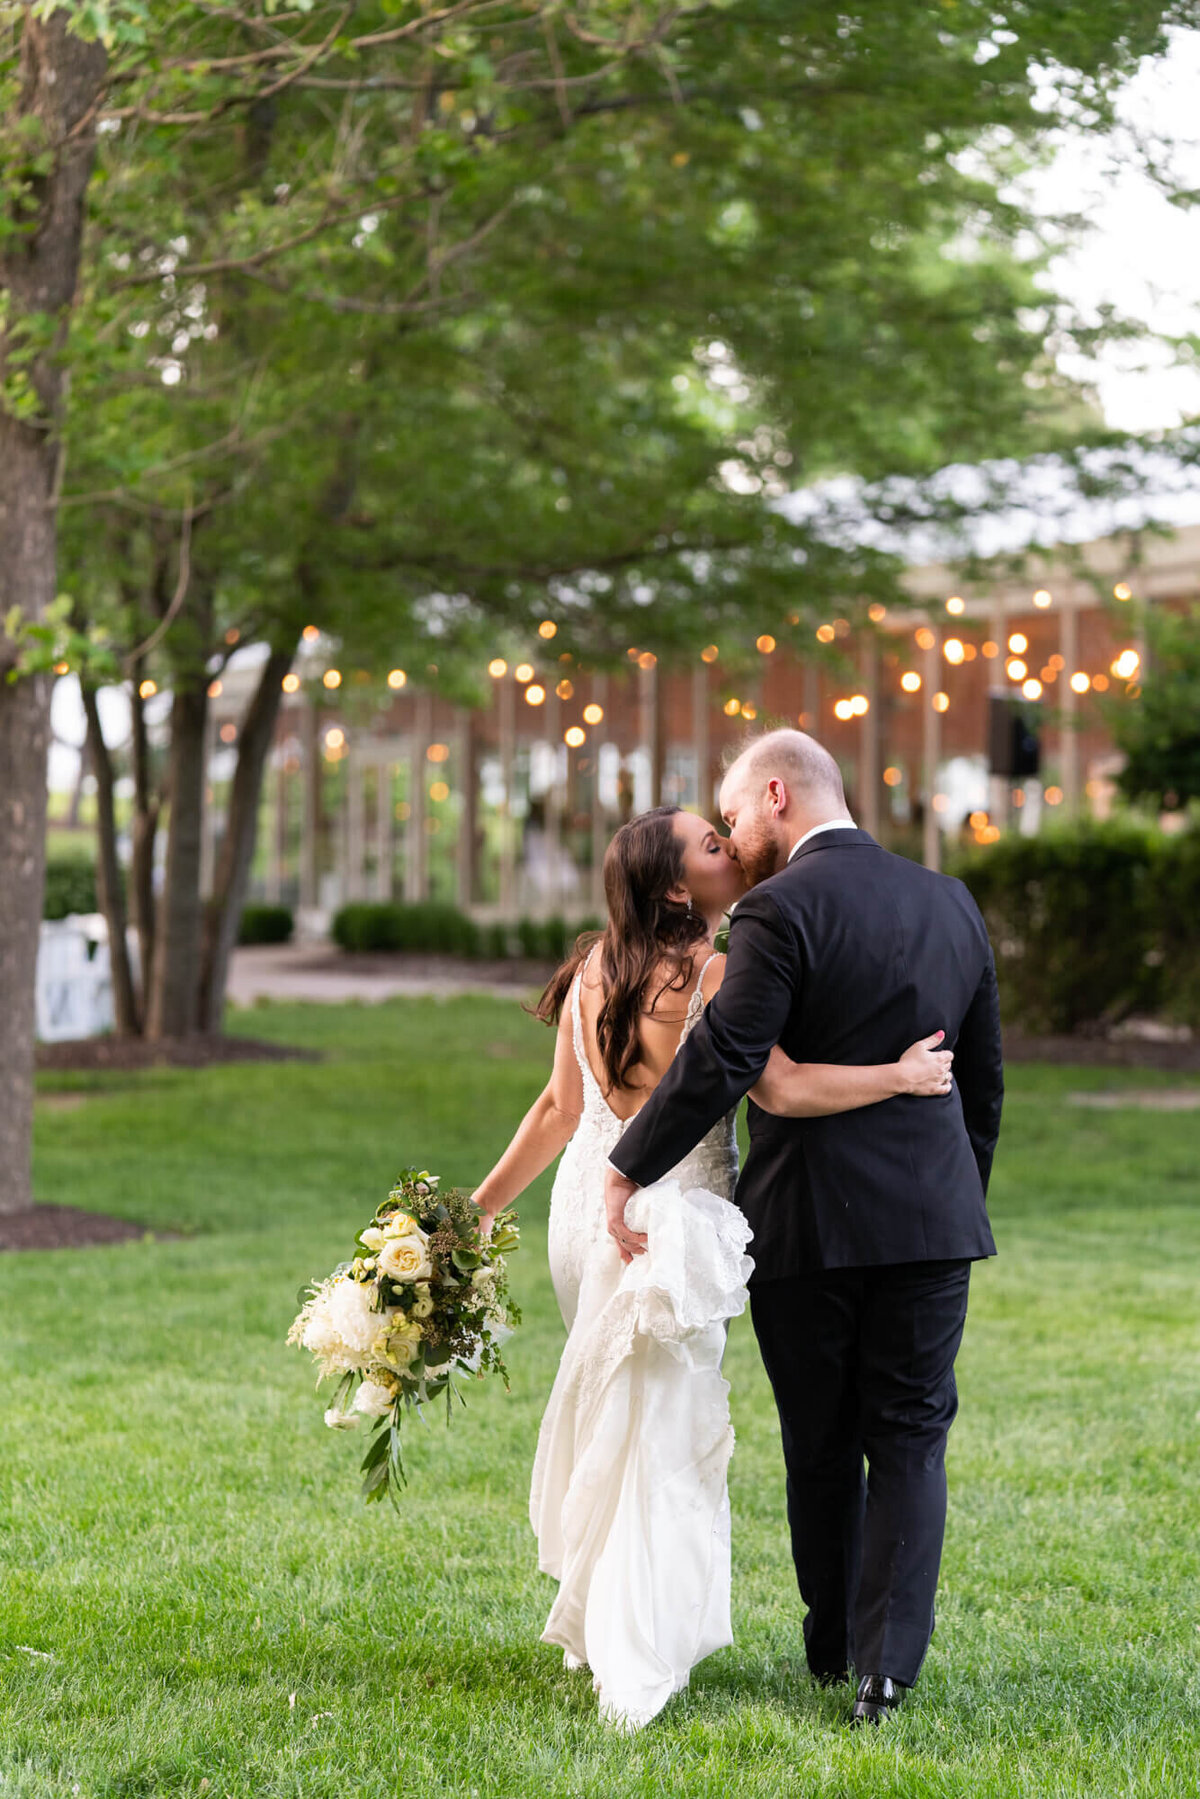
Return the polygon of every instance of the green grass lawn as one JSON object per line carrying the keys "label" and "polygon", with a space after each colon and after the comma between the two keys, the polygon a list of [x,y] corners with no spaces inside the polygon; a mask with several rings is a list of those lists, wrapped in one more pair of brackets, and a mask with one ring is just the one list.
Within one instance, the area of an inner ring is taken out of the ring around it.
{"label": "green grass lawn", "polygon": [[866,1738],[845,1732],[846,1699],[809,1686],[783,1520],[782,1475],[773,1410],[746,1319],[734,1326],[727,1363],[739,1442],[732,1470],[736,1645],[698,1668],[690,1691],[634,1740],[599,1725],[589,1684],[537,1640],[552,1588],[537,1572],[525,1510],[528,1467],[562,1337],[544,1260],[547,1181],[527,1200],[514,1280],[527,1322],[511,1346],[512,1396],[481,1387],[453,1428],[413,1429],[404,1515],[358,1505],[355,1440],[324,1430],[307,1360],[282,1344],[300,1283],[333,1265],[402,1162],[431,1165],[462,1184],[481,1176],[543,1078],[551,1038],[512,1003],[464,1000],[337,1008],[261,1008],[238,1028],[324,1049],[326,1061],[78,1079],[68,1104],[48,1093],[39,1108],[38,1197],[130,1216],[178,1238],[109,1249],[0,1257],[5,1354],[0,1487],[0,1794],[8,1797],[231,1795],[238,1799],[677,1795],[869,1799],[891,1796],[1200,1794],[1200,1115],[1065,1107],[1068,1090],[1121,1082],[1108,1071],[1016,1068],[991,1205],[1002,1256],[977,1272],[960,1372],[962,1409],[950,1443],[951,1510],[937,1634],[920,1688],[891,1728]]}

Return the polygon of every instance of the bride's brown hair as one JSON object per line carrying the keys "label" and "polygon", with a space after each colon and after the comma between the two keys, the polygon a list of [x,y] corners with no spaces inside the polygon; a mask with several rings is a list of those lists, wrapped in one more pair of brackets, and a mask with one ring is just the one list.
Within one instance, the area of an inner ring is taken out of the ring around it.
{"label": "bride's brown hair", "polygon": [[[538,1018],[557,1025],[577,973],[596,942],[601,944],[601,970],[605,995],[596,1024],[597,1046],[610,1089],[626,1088],[639,1061],[638,1022],[643,1011],[652,1009],[664,992],[685,990],[690,980],[694,962],[692,947],[706,936],[707,924],[701,915],[667,896],[684,879],[683,849],[671,822],[681,809],[664,805],[636,816],[617,830],[606,851],[603,868],[609,922],[604,932],[580,935],[573,952],[549,982],[535,1010]],[[647,1003],[648,990],[665,963],[668,973]]]}

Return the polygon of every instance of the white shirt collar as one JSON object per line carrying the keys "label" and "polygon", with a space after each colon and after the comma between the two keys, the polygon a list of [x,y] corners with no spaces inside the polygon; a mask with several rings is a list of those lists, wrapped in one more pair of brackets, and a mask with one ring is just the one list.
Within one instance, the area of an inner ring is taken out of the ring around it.
{"label": "white shirt collar", "polygon": [[848,819],[836,819],[815,826],[801,836],[792,848],[787,859],[789,863],[804,844],[820,833],[840,829],[858,829],[855,821]]}

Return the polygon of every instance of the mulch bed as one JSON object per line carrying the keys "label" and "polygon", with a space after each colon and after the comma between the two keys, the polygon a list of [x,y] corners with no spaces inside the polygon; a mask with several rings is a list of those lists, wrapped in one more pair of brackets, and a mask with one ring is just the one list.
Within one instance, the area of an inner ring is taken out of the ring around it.
{"label": "mulch bed", "polygon": [[37,1045],[36,1064],[38,1072],[74,1073],[107,1070],[130,1072],[159,1067],[200,1068],[224,1063],[292,1061],[321,1061],[320,1051],[246,1037],[197,1034],[186,1038],[150,1042],[140,1038],[102,1037]]}
{"label": "mulch bed", "polygon": [[1004,1057],[1011,1062],[1042,1062],[1060,1065],[1092,1066],[1119,1069],[1144,1069],[1183,1074],[1200,1073],[1200,1043],[1195,1040],[1160,1040],[1141,1036],[1116,1038],[1079,1035],[1028,1036],[1012,1030],[1004,1033]]}
{"label": "mulch bed", "polygon": [[[151,1235],[144,1226],[131,1221],[63,1205],[44,1204],[16,1213],[0,1214],[0,1253],[27,1250],[91,1247],[145,1239]],[[155,1233],[154,1241],[164,1240],[165,1234]]]}

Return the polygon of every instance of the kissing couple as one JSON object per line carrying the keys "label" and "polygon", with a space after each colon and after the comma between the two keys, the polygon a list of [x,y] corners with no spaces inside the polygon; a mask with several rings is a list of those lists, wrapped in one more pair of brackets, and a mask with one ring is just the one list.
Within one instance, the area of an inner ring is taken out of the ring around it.
{"label": "kissing couple", "polygon": [[[663,806],[629,820],[612,838],[603,865],[609,924],[595,941],[582,940],[546,989],[538,1014],[558,1027],[551,1078],[474,1199],[495,1217],[561,1154],[550,1207],[548,1256],[568,1338],[539,1435],[529,1508],[542,1569],[560,1583],[542,1638],[562,1648],[567,1667],[590,1669],[602,1714],[626,1730],[648,1724],[708,1654],[731,1643],[728,1467],[734,1441],[721,1363],[729,1320],[747,1305],[780,1416],[788,1519],[809,1670],[822,1685],[854,1681],[851,1724],[880,1724],[916,1681],[930,1641],[946,1511],[945,1445],[958,1406],[953,1368],[966,1317],[971,1262],[996,1253],[984,1201],[1004,1096],[995,967],[982,917],[963,884],[886,851],[849,816],[837,763],[811,736],[785,729],[754,739],[727,771],[719,796],[728,839],[696,815]],[[749,1152],[739,1176],[735,1119],[747,1095]],[[732,906],[727,954],[716,953],[713,937]]]}

